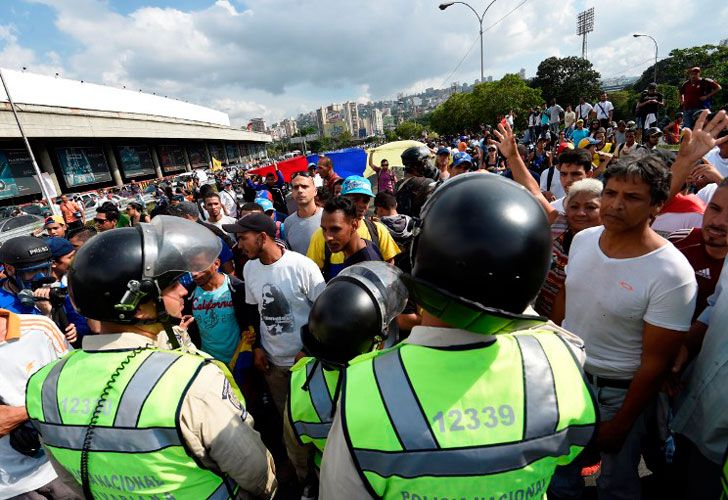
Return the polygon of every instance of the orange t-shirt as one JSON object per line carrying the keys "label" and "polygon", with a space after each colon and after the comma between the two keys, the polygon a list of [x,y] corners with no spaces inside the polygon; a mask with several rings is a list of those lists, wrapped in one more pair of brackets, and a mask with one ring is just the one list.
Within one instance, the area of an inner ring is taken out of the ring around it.
{"label": "orange t-shirt", "polygon": [[75,202],[65,202],[60,204],[60,208],[64,220],[67,224],[75,222],[81,218],[75,215],[78,213],[82,213],[82,208]]}

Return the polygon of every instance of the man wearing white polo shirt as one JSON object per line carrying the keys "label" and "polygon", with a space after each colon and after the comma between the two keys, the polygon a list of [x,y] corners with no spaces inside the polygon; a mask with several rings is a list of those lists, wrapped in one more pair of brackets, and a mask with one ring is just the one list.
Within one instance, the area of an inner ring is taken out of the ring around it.
{"label": "man wearing white polo shirt", "polygon": [[25,408],[25,392],[27,381],[31,375],[49,363],[63,357],[71,348],[56,325],[48,318],[38,315],[16,314],[0,308],[0,364],[2,372],[0,379],[0,455],[0,499],[13,498],[56,498],[61,499],[78,498],[75,493],[58,478],[47,456],[38,442],[31,444],[19,437],[37,435],[28,424],[28,415]]}

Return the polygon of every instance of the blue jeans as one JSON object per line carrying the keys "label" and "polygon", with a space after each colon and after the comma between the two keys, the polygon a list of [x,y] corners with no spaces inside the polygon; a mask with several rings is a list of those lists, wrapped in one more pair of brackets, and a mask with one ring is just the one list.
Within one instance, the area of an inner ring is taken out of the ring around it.
{"label": "blue jeans", "polygon": [[[640,461],[642,441],[646,433],[645,415],[652,410],[651,404],[636,421],[628,435],[622,448],[618,453],[601,453],[601,471],[597,480],[598,500],[637,500],[641,498],[641,485],[638,470]],[[572,464],[557,468],[550,485],[549,491],[563,498],[580,499],[584,489],[584,481],[580,474],[581,468],[586,465],[578,457]],[[612,419],[622,405],[628,390],[609,387],[600,387],[590,384],[599,406],[600,420],[604,421]]]}
{"label": "blue jeans", "polygon": [[693,109],[685,110],[683,116],[683,127],[692,129],[694,125],[693,115],[704,110],[701,108]]}

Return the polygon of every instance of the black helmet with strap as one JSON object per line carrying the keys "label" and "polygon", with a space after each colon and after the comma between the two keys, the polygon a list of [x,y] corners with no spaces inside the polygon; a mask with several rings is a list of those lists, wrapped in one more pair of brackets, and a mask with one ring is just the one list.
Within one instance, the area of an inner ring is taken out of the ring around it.
{"label": "black helmet with strap", "polygon": [[428,312],[453,326],[481,333],[494,333],[515,319],[534,319],[521,314],[540,289],[550,265],[552,243],[550,229],[544,210],[528,191],[514,182],[497,175],[478,173],[462,174],[443,183],[433,194],[422,209],[421,227],[412,245],[413,271],[402,277],[415,301]]}
{"label": "black helmet with strap", "polygon": [[94,237],[77,252],[68,272],[69,293],[72,301],[79,313],[86,317],[102,321],[126,324],[140,324],[158,320],[141,321],[135,317],[139,305],[150,300],[157,300],[159,316],[165,315],[160,293],[186,272],[199,272],[209,267],[219,255],[222,244],[219,238],[206,228],[194,222],[171,216],[157,216],[149,223],[142,223],[135,227],[110,230]]}
{"label": "black helmet with strap", "polygon": [[402,312],[407,302],[407,291],[399,278],[401,273],[396,267],[381,261],[362,262],[348,267],[331,280],[313,304],[309,316],[308,324],[302,328],[302,339],[305,351],[329,366],[344,366],[351,359],[372,349],[374,345],[387,337],[391,323],[398,314]]}

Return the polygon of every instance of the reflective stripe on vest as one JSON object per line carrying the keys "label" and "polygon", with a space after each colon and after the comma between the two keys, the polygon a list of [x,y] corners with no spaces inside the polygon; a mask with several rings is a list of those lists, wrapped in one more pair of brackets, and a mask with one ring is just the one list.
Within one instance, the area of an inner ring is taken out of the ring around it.
{"label": "reflective stripe on vest", "polygon": [[[26,405],[31,420],[54,458],[80,483],[81,479],[80,463],[85,442],[88,449],[89,467],[88,481],[92,494],[99,499],[124,496],[145,497],[209,498],[220,500],[234,496],[237,485],[202,467],[187,453],[179,426],[178,415],[182,400],[201,369],[209,361],[192,354],[150,348],[138,351],[134,350],[90,352],[78,350],[35,373],[28,381]],[[96,424],[91,428],[88,423],[96,418]]]}
{"label": "reflective stripe on vest", "polygon": [[114,427],[133,427],[137,425],[143,404],[157,383],[166,371],[180,357],[174,354],[163,352],[155,352],[146,359],[134,374],[125,389],[119,404],[119,408],[114,421]]}
{"label": "reflective stripe on vest", "polygon": [[[376,497],[399,498],[481,497],[484,490],[496,498],[512,497],[545,490],[556,466],[569,463],[593,437],[596,412],[593,399],[570,350],[556,333],[538,331],[498,335],[498,345],[446,350],[404,343],[361,360],[348,369],[342,403],[343,430],[360,476],[370,492]],[[494,408],[508,408],[498,422],[488,425],[488,409],[495,412]],[[441,378],[450,373],[459,378],[448,384]]]}
{"label": "reflective stripe on vest", "polygon": [[[305,421],[307,415],[294,415],[295,407],[292,403],[289,409],[290,419],[296,434],[301,442],[309,442],[316,439],[324,440],[328,435],[333,419],[333,400],[327,384],[322,364],[316,360],[312,360],[305,365],[305,378],[308,382],[308,390],[304,391],[303,384],[300,383],[300,376],[295,370],[292,376],[289,398],[304,398],[305,404],[309,404],[318,419],[318,422]],[[314,442],[320,449],[324,448]]]}
{"label": "reflective stripe on vest", "polygon": [[[155,451],[171,446],[182,446],[177,429],[171,428],[157,428],[127,429],[103,427],[95,427],[89,450],[103,452],[143,453]],[[32,423],[42,436],[46,445],[67,449],[81,451],[88,426],[61,425],[46,423],[33,419]]]}

